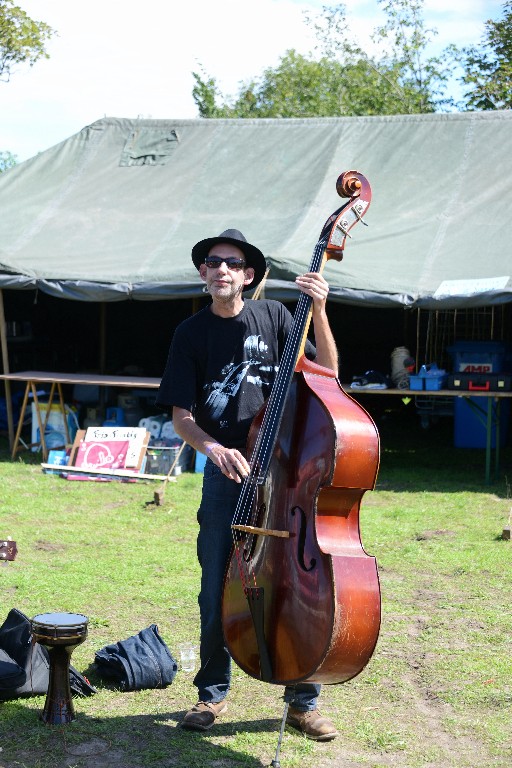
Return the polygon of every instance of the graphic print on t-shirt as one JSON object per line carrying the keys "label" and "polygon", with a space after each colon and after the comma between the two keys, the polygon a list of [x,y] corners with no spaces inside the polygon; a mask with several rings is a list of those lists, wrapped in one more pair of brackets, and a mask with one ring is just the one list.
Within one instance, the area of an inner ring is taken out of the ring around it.
{"label": "graphic print on t-shirt", "polygon": [[[261,388],[270,386],[274,376],[262,378],[262,374],[276,373],[279,366],[269,365],[263,360],[269,345],[258,335],[251,335],[244,341],[244,355],[247,359],[238,364],[232,363],[225,366],[221,372],[224,379],[208,383],[204,388],[211,391],[206,399],[205,404],[212,419],[219,420],[224,412],[231,398],[236,396],[244,378],[248,383]],[[248,373],[252,367],[252,374]]]}

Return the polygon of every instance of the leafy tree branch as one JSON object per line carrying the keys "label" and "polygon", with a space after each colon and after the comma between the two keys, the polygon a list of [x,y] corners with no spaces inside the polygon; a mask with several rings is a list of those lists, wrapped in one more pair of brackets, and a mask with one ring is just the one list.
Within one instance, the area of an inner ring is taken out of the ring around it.
{"label": "leafy tree branch", "polygon": [[14,67],[19,64],[27,63],[31,66],[41,58],[49,58],[44,45],[56,32],[45,22],[32,20],[21,7],[14,5],[13,0],[0,0],[0,80],[9,81]]}

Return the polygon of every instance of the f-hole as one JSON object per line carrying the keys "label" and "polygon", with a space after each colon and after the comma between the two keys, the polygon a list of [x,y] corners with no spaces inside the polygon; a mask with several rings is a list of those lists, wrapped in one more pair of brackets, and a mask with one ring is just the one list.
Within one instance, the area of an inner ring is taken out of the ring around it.
{"label": "f-hole", "polygon": [[316,558],[311,558],[309,567],[306,565],[304,557],[306,540],[307,522],[305,512],[300,507],[296,506],[291,511],[292,516],[299,512],[300,520],[300,526],[298,538],[297,556],[300,567],[306,572],[312,571],[316,564]]}

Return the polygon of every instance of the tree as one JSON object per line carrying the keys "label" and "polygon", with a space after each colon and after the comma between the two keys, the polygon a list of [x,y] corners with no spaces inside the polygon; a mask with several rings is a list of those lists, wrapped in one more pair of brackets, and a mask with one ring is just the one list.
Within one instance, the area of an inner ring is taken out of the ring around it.
{"label": "tree", "polygon": [[371,38],[379,49],[383,47],[383,52],[375,64],[385,78],[386,68],[392,74],[395,90],[401,92],[403,102],[408,108],[407,112],[432,112],[453,106],[453,99],[444,96],[452,70],[453,56],[452,48],[447,48],[437,57],[427,56],[427,50],[438,30],[426,28],[422,14],[423,10],[424,0],[378,0],[387,16],[386,23],[375,30]]}
{"label": "tree", "polygon": [[503,4],[503,19],[496,21],[488,20],[485,25],[485,32],[480,46],[472,46],[462,49],[462,65],[464,73],[460,80],[463,85],[470,86],[464,95],[466,102],[466,108],[470,110],[483,110],[508,109],[512,108],[512,2],[509,0]]}
{"label": "tree", "polygon": [[45,48],[45,44],[55,32],[51,27],[43,22],[33,20],[18,6],[14,5],[13,0],[0,0],[0,80],[9,81],[14,66],[18,64],[27,63],[31,66],[41,58],[49,58]]}
{"label": "tree", "polygon": [[17,159],[16,155],[15,155],[10,152],[4,152],[0,151],[0,173],[13,167],[17,164]]}
{"label": "tree", "polygon": [[342,97],[343,87],[348,85],[350,74],[340,63],[323,58],[318,61],[300,54],[293,50],[289,50],[282,56],[276,69],[269,68],[264,71],[260,79],[247,82],[241,87],[236,100],[226,99],[222,106],[217,106],[215,96],[219,94],[213,77],[203,81],[194,73],[198,85],[193,93],[202,117],[261,117],[300,117],[329,116],[339,113],[339,101]]}
{"label": "tree", "polygon": [[452,101],[442,97],[450,74],[448,50],[437,58],[426,58],[426,49],[435,31],[425,29],[422,17],[423,0],[378,0],[387,16],[387,23],[373,31],[372,40],[379,54],[370,56],[352,39],[343,3],[332,7],[325,6],[319,16],[306,16],[306,23],[312,27],[318,41],[315,54],[302,55],[293,50],[286,51],[275,68],[266,68],[260,77],[241,84],[236,97],[223,97],[214,78],[193,73],[196,83],[192,93],[201,117],[309,117],[430,112],[452,105]]}

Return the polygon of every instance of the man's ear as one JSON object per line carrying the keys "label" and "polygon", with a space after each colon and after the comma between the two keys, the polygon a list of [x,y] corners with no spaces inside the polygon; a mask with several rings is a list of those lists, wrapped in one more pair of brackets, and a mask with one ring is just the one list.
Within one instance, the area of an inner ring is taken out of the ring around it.
{"label": "man's ear", "polygon": [[205,264],[204,263],[199,266],[199,274],[201,279],[205,282],[206,282],[207,268]]}
{"label": "man's ear", "polygon": [[244,285],[248,285],[252,282],[253,282],[255,274],[254,268],[250,267],[246,267],[244,271]]}

